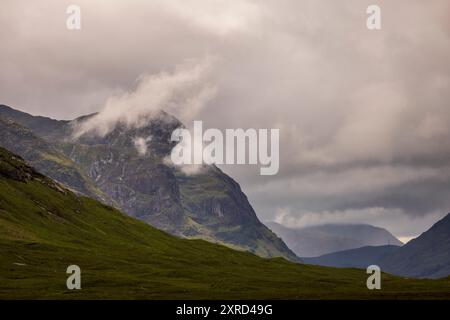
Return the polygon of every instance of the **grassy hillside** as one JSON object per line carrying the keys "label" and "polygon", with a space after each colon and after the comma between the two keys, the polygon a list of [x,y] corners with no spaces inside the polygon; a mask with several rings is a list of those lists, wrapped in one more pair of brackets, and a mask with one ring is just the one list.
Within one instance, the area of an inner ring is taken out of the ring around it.
{"label": "grassy hillside", "polygon": [[[0,148],[0,299],[28,298],[83,299],[164,299],[231,298],[235,299],[306,298],[342,299],[347,298],[450,298],[450,280],[407,280],[383,274],[382,291],[368,291],[365,286],[366,275],[363,270],[329,268],[296,264],[280,258],[264,259],[249,253],[237,251],[200,240],[187,240],[174,237],[89,198],[80,197],[62,188],[51,180],[37,173],[22,160]],[[66,267],[72,264],[78,264],[82,270],[82,290],[70,291],[66,289]]]}

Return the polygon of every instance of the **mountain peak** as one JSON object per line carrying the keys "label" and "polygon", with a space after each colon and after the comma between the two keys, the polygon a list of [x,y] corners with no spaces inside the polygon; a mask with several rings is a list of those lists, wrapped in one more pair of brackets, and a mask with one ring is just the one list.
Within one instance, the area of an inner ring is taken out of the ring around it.
{"label": "mountain peak", "polygon": [[[176,167],[168,165],[165,160],[175,144],[170,139],[173,130],[183,125],[179,120],[162,111],[148,123],[143,126],[135,127],[119,124],[104,136],[84,135],[77,139],[73,139],[73,129],[79,121],[88,121],[97,115],[90,115],[71,121],[58,121],[41,117],[35,117],[9,108],[0,108],[0,113],[28,128],[32,127],[32,133],[36,135],[24,140],[20,133],[8,125],[0,126],[0,132],[9,135],[1,141],[1,145],[19,154],[44,173],[74,190],[120,208],[128,214],[174,235],[191,238],[199,238],[233,247],[242,250],[247,250],[265,257],[277,257],[281,256],[294,261],[300,261],[287,245],[260,222],[254,210],[237,182],[213,165],[197,174],[187,175]],[[134,139],[144,140],[146,152],[142,155]],[[44,147],[48,148],[49,152],[41,152]]]}

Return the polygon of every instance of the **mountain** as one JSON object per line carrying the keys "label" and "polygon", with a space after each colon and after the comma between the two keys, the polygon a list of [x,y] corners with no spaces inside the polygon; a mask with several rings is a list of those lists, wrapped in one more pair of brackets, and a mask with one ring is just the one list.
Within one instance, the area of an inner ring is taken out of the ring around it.
{"label": "mountain", "polygon": [[[0,123],[0,132],[9,132],[2,140],[0,145],[14,151],[28,161],[40,171],[75,191],[113,205],[130,215],[177,236],[202,239],[227,245],[233,248],[250,251],[264,257],[275,257],[280,256],[295,261],[299,261],[298,257],[288,248],[284,242],[259,221],[253,209],[238,183],[214,166],[204,166],[199,174],[187,174],[175,167],[168,165],[165,160],[174,145],[170,140],[171,132],[182,125],[176,118],[162,112],[146,125],[137,129],[132,129],[119,125],[104,137],[84,135],[77,140],[72,139],[73,127],[94,115],[83,116],[72,121],[63,121],[31,115],[0,104],[0,116],[5,120]],[[136,139],[140,139],[146,143],[146,153],[142,152],[136,148]],[[19,130],[11,130],[13,126]]]}
{"label": "mountain", "polygon": [[318,257],[302,258],[304,263],[323,266],[353,268],[366,268],[371,265],[378,265],[383,258],[399,250],[399,246],[386,245],[384,246],[369,246],[326,254]]}
{"label": "mountain", "polygon": [[114,204],[114,201],[108,196],[97,188],[94,182],[80,167],[69,158],[45,140],[37,136],[29,129],[7,118],[0,113],[0,134],[2,138],[0,144],[1,146],[21,155],[25,159],[35,168],[55,180],[65,184],[77,192],[92,197],[109,204]]}
{"label": "mountain", "polygon": [[385,229],[363,224],[332,224],[313,226],[295,229],[283,226],[274,222],[267,224],[271,230],[281,237],[292,250],[300,257],[314,257],[323,255],[329,253],[351,249],[367,246],[371,246],[394,245],[399,246],[403,244],[389,232]]}
{"label": "mountain", "polygon": [[[431,282],[422,280],[406,279],[383,274],[383,290],[369,291],[365,285],[366,273],[356,269],[338,269],[293,263],[281,258],[264,259],[247,252],[236,251],[226,247],[201,240],[189,240],[172,236],[100,202],[74,193],[33,169],[20,157],[0,147],[0,251],[1,255],[0,272],[1,278],[0,299],[319,299],[384,299],[401,297],[405,299],[429,298],[450,299],[450,278]],[[70,290],[66,289],[67,267],[74,264],[81,268],[81,290]]]}
{"label": "mountain", "polygon": [[427,231],[422,234],[418,237],[410,241],[401,248],[392,254],[387,256],[381,260],[380,265],[384,271],[408,277],[429,278],[438,278],[445,277],[450,275],[450,213],[448,215],[436,223]]}
{"label": "mountain", "polygon": [[69,121],[63,120],[57,120],[45,117],[39,116],[33,116],[27,113],[16,110],[8,106],[4,105],[0,105],[0,114],[8,118],[12,119],[16,122],[27,128],[38,136],[47,137],[51,136],[51,134],[59,131],[66,127]]}

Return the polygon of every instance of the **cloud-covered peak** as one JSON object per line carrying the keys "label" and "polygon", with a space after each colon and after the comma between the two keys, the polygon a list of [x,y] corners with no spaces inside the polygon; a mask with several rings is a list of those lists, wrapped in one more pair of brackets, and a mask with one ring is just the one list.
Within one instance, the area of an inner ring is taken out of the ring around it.
{"label": "cloud-covered peak", "polygon": [[212,66],[212,59],[208,58],[197,63],[191,62],[177,66],[173,72],[162,72],[155,74],[145,74],[140,76],[134,89],[122,92],[109,98],[101,110],[96,114],[83,121],[74,122],[74,139],[89,133],[103,137],[119,125],[123,125],[129,128],[140,128],[145,126],[163,110],[175,115],[186,122],[191,119],[215,96],[216,88],[210,81],[209,77]]}

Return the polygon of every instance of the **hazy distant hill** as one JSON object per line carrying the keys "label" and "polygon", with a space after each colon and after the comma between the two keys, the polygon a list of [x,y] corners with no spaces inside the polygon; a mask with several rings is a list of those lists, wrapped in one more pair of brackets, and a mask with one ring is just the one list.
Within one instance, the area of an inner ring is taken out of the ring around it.
{"label": "hazy distant hill", "polygon": [[308,264],[337,267],[343,267],[366,268],[370,265],[378,265],[384,257],[397,251],[401,247],[399,246],[385,245],[387,246],[368,246],[359,248],[336,252],[316,257],[306,258],[302,258],[303,261]]}
{"label": "hazy distant hill", "polygon": [[267,224],[271,230],[281,237],[292,250],[300,257],[316,257],[324,254],[351,249],[367,246],[371,246],[394,245],[399,246],[403,244],[389,232],[385,229],[363,224],[331,224],[314,226],[296,229],[286,227],[276,223],[272,222]]}
{"label": "hazy distant hill", "polygon": [[383,270],[390,273],[411,277],[432,278],[438,278],[450,275],[450,213],[448,215],[436,223],[427,231],[422,234],[418,237],[410,241],[397,251],[381,260],[380,264]]}
{"label": "hazy distant hill", "polygon": [[440,278],[450,276],[450,213],[447,216],[436,223],[430,229],[401,247],[395,246],[377,246],[365,247],[326,254],[318,257],[307,258],[303,258],[305,263],[321,265],[325,266],[366,268],[368,265],[373,264],[379,265],[384,272],[410,277],[425,278]]}

